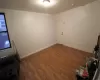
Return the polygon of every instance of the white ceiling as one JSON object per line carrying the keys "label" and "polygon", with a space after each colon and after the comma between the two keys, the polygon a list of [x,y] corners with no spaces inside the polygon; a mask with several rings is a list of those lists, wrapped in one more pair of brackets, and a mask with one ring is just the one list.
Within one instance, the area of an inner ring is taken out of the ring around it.
{"label": "white ceiling", "polygon": [[50,13],[54,14],[65,11],[66,10],[68,10],[75,7],[84,5],[94,1],[96,0],[51,0],[51,2],[54,1],[54,5],[53,5],[49,7],[45,7],[42,5],[40,5],[38,1],[40,0],[0,0],[0,8],[10,9],[21,10],[30,11],[44,13]]}

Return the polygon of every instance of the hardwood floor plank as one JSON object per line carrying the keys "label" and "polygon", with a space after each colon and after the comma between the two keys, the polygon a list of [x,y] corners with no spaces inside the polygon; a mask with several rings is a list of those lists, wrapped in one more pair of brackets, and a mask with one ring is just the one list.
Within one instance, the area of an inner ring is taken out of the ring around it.
{"label": "hardwood floor plank", "polygon": [[22,58],[21,64],[20,79],[21,80],[76,80],[75,75],[75,70],[81,66],[85,64],[86,60],[86,57],[92,56],[93,54],[82,51],[68,47],[58,44],[55,45],[51,47],[41,51],[37,53],[27,57],[23,59]]}

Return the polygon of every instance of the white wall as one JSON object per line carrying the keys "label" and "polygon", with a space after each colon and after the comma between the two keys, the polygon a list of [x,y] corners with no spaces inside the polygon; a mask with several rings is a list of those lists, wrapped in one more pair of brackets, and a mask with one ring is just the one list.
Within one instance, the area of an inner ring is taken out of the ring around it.
{"label": "white wall", "polygon": [[[68,11],[60,13],[55,16],[54,15],[38,13],[23,11],[14,10],[0,9],[0,12],[5,12],[10,36],[11,40],[14,40],[18,50],[21,57],[24,57],[31,54],[48,47],[56,43],[56,37],[57,39],[57,43],[63,44],[68,46],[71,47],[85,51],[90,52],[92,52],[97,40],[97,37],[100,32],[100,2],[96,1],[87,5],[72,9]],[[61,35],[62,33],[63,31],[63,35]]]}
{"label": "white wall", "polygon": [[[68,11],[66,11],[56,15],[57,31],[57,40],[58,40],[57,42],[61,44],[67,45],[67,46],[71,47],[85,51],[90,52],[92,52],[95,45],[97,41],[97,37],[100,32],[100,3],[99,1],[95,1],[95,2],[88,4],[87,5],[72,9]],[[63,31],[63,35],[61,35],[62,33]]]}
{"label": "white wall", "polygon": [[0,9],[0,12],[5,12],[6,14],[6,16],[8,27],[11,40],[14,40],[18,50],[21,57],[24,57],[31,54],[36,52],[40,50],[48,47],[56,43],[55,32],[55,26],[54,22],[55,23],[53,19],[52,15],[46,14],[36,13],[32,12],[20,11],[14,10]]}

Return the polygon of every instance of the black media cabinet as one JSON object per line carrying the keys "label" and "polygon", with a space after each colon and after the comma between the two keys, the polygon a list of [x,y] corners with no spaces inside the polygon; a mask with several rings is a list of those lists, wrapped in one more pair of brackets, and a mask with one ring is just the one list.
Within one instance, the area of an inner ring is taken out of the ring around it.
{"label": "black media cabinet", "polygon": [[20,64],[20,60],[18,54],[14,54],[6,57],[0,58],[0,80],[19,80],[19,76]]}

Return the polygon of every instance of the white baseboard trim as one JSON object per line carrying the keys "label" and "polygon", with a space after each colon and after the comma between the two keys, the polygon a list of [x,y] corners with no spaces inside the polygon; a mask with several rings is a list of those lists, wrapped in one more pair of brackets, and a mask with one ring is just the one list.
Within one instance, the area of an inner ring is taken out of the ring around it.
{"label": "white baseboard trim", "polygon": [[52,44],[51,44],[45,47],[39,49],[33,52],[27,54],[19,58],[21,58],[22,59],[29,56],[38,52],[45,49],[50,47],[58,43],[54,43]]}
{"label": "white baseboard trim", "polygon": [[56,43],[59,44],[70,47],[81,51],[89,53],[93,53],[93,51],[89,51],[84,49],[82,49],[72,46],[70,46],[66,44]]}

